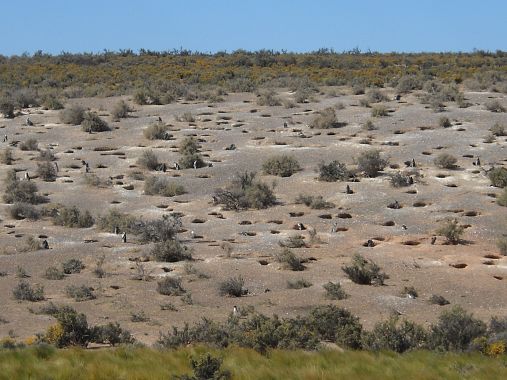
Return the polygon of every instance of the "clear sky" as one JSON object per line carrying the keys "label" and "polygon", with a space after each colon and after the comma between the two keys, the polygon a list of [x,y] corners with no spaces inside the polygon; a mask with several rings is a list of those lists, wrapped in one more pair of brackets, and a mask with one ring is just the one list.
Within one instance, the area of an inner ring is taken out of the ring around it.
{"label": "clear sky", "polygon": [[325,47],[340,51],[356,48],[384,52],[398,51],[402,52],[437,51],[507,50],[507,0],[351,0],[347,1],[331,0],[95,0],[1,0],[0,55],[31,53],[38,50],[55,54],[62,52],[99,52],[103,50],[133,49],[168,50],[181,48],[206,52],[269,49],[302,52]]}

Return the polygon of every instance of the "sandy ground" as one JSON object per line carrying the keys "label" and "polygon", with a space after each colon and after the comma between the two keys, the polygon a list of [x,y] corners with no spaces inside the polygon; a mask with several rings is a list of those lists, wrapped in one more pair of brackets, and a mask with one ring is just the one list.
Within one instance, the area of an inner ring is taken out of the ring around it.
{"label": "sandy ground", "polygon": [[[451,102],[443,113],[432,112],[413,94],[385,103],[391,112],[385,117],[372,119],[377,129],[367,132],[360,127],[370,118],[371,109],[359,106],[360,96],[348,95],[348,89],[340,88],[340,97],[317,96],[317,101],[292,108],[257,106],[254,94],[229,94],[223,103],[184,102],[163,106],[137,106],[129,118],[113,123],[108,113],[119,98],[69,100],[97,111],[114,129],[110,132],[87,134],[78,127],[59,123],[57,111],[26,110],[35,126],[24,126],[27,115],[0,120],[0,135],[8,134],[10,143],[36,137],[41,148],[52,148],[60,168],[56,182],[45,182],[35,179],[41,193],[47,194],[51,202],[77,206],[98,216],[113,208],[147,219],[157,218],[169,212],[181,212],[185,231],[179,237],[193,249],[194,267],[210,277],[205,279],[185,272],[183,263],[144,262],[155,279],[148,282],[131,280],[135,264],[128,259],[143,256],[151,248],[130,237],[125,245],[118,236],[92,228],[76,229],[54,226],[49,218],[33,222],[9,219],[8,204],[0,204],[1,226],[0,270],[8,273],[0,279],[0,316],[8,322],[0,324],[0,338],[10,332],[22,338],[44,330],[53,318],[28,312],[47,302],[70,305],[87,314],[90,324],[117,321],[142,342],[155,343],[160,331],[205,317],[224,320],[234,307],[253,305],[258,312],[288,316],[305,313],[315,305],[335,303],[358,315],[367,328],[394,312],[426,325],[434,322],[441,311],[458,304],[487,321],[491,315],[507,315],[507,257],[500,256],[494,241],[506,231],[507,213],[493,198],[502,191],[491,186],[483,170],[471,164],[478,155],[485,170],[494,165],[507,167],[507,137],[500,137],[492,143],[482,142],[495,121],[507,125],[505,114],[486,111],[483,104],[492,97],[507,105],[506,95],[491,93],[465,93],[471,107],[461,109]],[[298,159],[303,170],[288,178],[261,175],[265,182],[276,181],[275,192],[280,204],[266,210],[224,211],[210,202],[214,190],[228,184],[237,171],[259,171],[266,157],[287,152]],[[173,198],[143,195],[143,182],[128,177],[143,149],[150,148],[168,165],[178,160],[177,145],[189,134],[201,140],[203,154],[212,167],[161,173],[186,187],[187,193]],[[345,194],[345,182],[328,183],[317,181],[317,164],[337,159],[352,167],[359,152],[378,147],[391,163],[406,171],[404,161],[414,158],[421,176],[409,188],[392,188],[388,176],[397,170],[388,167],[380,177],[349,183],[355,194]],[[293,251],[310,260],[304,272],[285,271],[271,256],[280,249],[279,241],[298,232],[292,227],[299,222],[316,229],[322,242]],[[341,268],[357,252],[378,263],[390,277],[382,287],[356,285],[348,280]],[[47,301],[36,303],[15,301],[12,296],[18,265],[28,271],[30,284],[43,284]],[[437,227],[450,216],[467,226],[463,245],[445,245],[441,236],[433,246],[429,243]],[[190,305],[178,298],[157,294],[156,280],[164,276],[180,276],[194,303]],[[57,265],[70,258],[79,258],[87,265],[83,272],[58,281],[45,280],[42,275],[47,267]],[[347,126],[327,131],[308,128],[317,110],[344,105],[336,114]],[[0,165],[0,179],[12,167],[35,175],[37,152],[24,152],[14,147],[14,165]],[[250,294],[238,299],[218,295],[218,282],[242,274]],[[151,141],[144,138],[142,130],[159,117],[171,127],[174,141]],[[102,178],[124,175],[108,188],[93,188],[83,183],[82,158],[90,163],[91,171]],[[320,195],[337,206],[331,210],[314,210],[293,201],[300,194]],[[97,299],[78,303],[64,295],[68,284],[93,286]],[[18,252],[28,235],[46,235],[51,249],[24,253]],[[339,302],[326,299],[323,283],[340,281],[350,297]],[[432,161],[441,151],[458,157],[458,170],[439,170]],[[287,281],[302,278],[314,284],[307,289],[288,290]],[[96,261],[105,254],[106,278],[93,276]],[[427,299],[433,294],[441,294],[452,303],[448,306],[430,305]],[[404,286],[414,286],[420,295],[415,300],[400,296]],[[177,122],[174,117],[188,111],[197,117],[195,123]],[[132,323],[131,314],[144,311],[149,321]],[[438,127],[439,117],[446,116],[454,123],[450,128]],[[178,311],[161,311],[160,304],[174,303]],[[385,206],[396,199],[404,207],[396,211]],[[234,249],[229,256],[220,246],[226,240]],[[362,245],[370,238],[377,243],[372,249]],[[330,233],[334,222],[344,231]],[[280,89],[280,97],[291,97],[290,93]],[[394,91],[387,88],[384,92],[393,99]],[[349,213],[351,218],[339,218],[340,213]],[[453,264],[467,264],[463,269],[454,268]],[[234,142],[237,150],[224,150]],[[290,217],[291,212],[302,212],[302,216]],[[382,225],[393,220],[394,226]],[[191,238],[191,230],[199,237]]]}

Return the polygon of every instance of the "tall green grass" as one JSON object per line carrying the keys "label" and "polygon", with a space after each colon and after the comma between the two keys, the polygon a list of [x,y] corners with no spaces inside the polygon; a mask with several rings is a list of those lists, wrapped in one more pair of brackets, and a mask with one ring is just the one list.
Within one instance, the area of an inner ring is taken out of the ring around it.
{"label": "tall green grass", "polygon": [[234,379],[299,379],[303,380],[348,379],[405,379],[418,380],[441,379],[479,379],[489,380],[507,378],[507,355],[496,358],[490,358],[477,353],[439,353],[424,351],[413,352],[404,354],[351,351],[342,352],[334,351],[322,351],[314,352],[274,350],[264,356],[253,350],[231,347],[221,350],[207,348],[202,346],[173,350],[158,350],[146,348],[123,347],[114,349],[103,349],[93,350],[71,349],[59,350],[46,346],[14,350],[0,350],[0,379],[5,380],[27,379],[78,380],[82,379],[167,380],[175,375],[190,374],[190,358],[200,356],[208,352],[223,359],[223,368],[231,371]]}

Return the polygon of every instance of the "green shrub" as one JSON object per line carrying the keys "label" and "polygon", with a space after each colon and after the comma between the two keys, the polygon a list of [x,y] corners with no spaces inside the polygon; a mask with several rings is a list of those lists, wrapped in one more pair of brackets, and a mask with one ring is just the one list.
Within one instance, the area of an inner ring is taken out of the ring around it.
{"label": "green shrub", "polygon": [[389,100],[386,95],[383,94],[380,90],[376,89],[371,89],[367,94],[368,101],[371,103],[378,103],[382,102],[387,101]]}
{"label": "green shrub", "polygon": [[82,107],[78,105],[74,105],[67,108],[63,109],[60,113],[59,117],[61,122],[66,124],[77,125],[81,124],[84,119],[84,117],[85,109]]}
{"label": "green shrub", "polygon": [[44,294],[44,289],[41,285],[34,288],[27,282],[22,280],[17,285],[13,290],[13,295],[16,300],[25,300],[35,302],[41,301],[45,299]]}
{"label": "green shrub", "polygon": [[90,331],[90,335],[93,342],[103,344],[108,344],[114,347],[119,344],[133,344],[135,340],[129,331],[122,329],[118,323],[111,323],[99,326],[94,326]]}
{"label": "green shrub", "polygon": [[248,294],[248,290],[244,288],[244,279],[240,276],[236,277],[232,277],[224,281],[219,284],[219,294],[223,296],[238,297],[244,296],[244,295]]}
{"label": "green shrub", "polygon": [[363,172],[369,177],[376,177],[380,171],[381,171],[388,165],[388,160],[384,159],[380,156],[380,151],[374,149],[372,150],[366,151],[360,154],[357,160],[358,169]]}
{"label": "green shrub", "polygon": [[421,78],[417,76],[413,75],[403,75],[398,81],[396,88],[398,92],[402,93],[406,93],[410,92],[414,90],[421,90],[423,86],[423,84]]}
{"label": "green shrub", "polygon": [[496,167],[498,168],[493,168],[488,174],[488,176],[493,186],[503,188],[503,187],[507,187],[507,169],[502,167]]}
{"label": "green shrub", "polygon": [[88,132],[102,132],[111,130],[107,123],[103,120],[94,112],[88,111],[84,113],[83,119],[81,123],[81,127],[83,131]]}
{"label": "green shrub", "polygon": [[37,151],[38,149],[38,142],[37,140],[33,138],[30,138],[20,144],[19,148],[23,151]]}
{"label": "green shrub", "polygon": [[42,103],[43,108],[47,110],[60,110],[64,109],[64,105],[61,102],[55,95],[48,95],[43,98]]}
{"label": "green shrub", "polygon": [[169,140],[173,137],[172,136],[168,131],[168,127],[160,123],[156,123],[149,126],[145,129],[144,128],[143,133],[144,137],[150,140]]}
{"label": "green shrub", "polygon": [[291,280],[287,281],[287,287],[290,289],[299,289],[311,287],[313,284],[307,280],[303,279],[299,279],[295,280]]}
{"label": "green shrub", "polygon": [[353,282],[358,284],[365,285],[383,285],[385,280],[388,276],[382,272],[379,266],[373,262],[366,259],[359,254],[355,254],[353,257],[352,265],[343,267],[341,268]]}
{"label": "green shrub", "polygon": [[349,172],[345,165],[336,160],[324,165],[324,162],[321,162],[318,167],[319,175],[318,179],[322,181],[330,182],[334,182],[340,180],[346,180],[349,176]]}
{"label": "green shrub", "polygon": [[123,100],[120,100],[119,102],[115,104],[112,110],[111,115],[114,121],[118,121],[122,118],[126,118],[128,117],[128,113],[132,111],[128,104]]}
{"label": "green shrub", "polygon": [[225,371],[221,369],[222,361],[220,358],[216,358],[212,357],[208,352],[207,354],[200,357],[196,359],[192,358],[190,363],[193,371],[193,376],[178,376],[175,380],[202,380],[206,379],[219,380],[228,380],[232,378],[231,372],[225,370]]}
{"label": "green shrub", "polygon": [[263,170],[265,173],[282,177],[289,177],[293,174],[301,169],[301,168],[298,162],[294,157],[285,154],[283,155],[274,156],[266,160],[263,164]]}
{"label": "green shrub", "polygon": [[47,161],[45,161],[41,163],[37,163],[37,175],[42,179],[47,182],[54,182],[56,179],[57,175],[55,166],[51,162]]}
{"label": "green shrub", "polygon": [[52,266],[47,268],[43,275],[44,278],[48,280],[62,280],[65,276],[63,272],[59,269],[56,267]]}
{"label": "green shrub", "polygon": [[434,159],[434,163],[438,168],[445,169],[454,169],[458,166],[456,164],[457,162],[457,158],[449,154],[445,153],[441,153]]}
{"label": "green shrub", "polygon": [[383,117],[388,115],[388,110],[386,106],[382,105],[377,105],[373,107],[371,111],[371,116],[374,117]]}
{"label": "green shrub", "polygon": [[244,193],[244,197],[246,205],[251,208],[258,209],[263,209],[271,206],[276,203],[276,198],[271,188],[266,184],[259,182],[255,182],[250,186],[245,189]]}
{"label": "green shrub", "polygon": [[199,152],[200,147],[197,141],[192,137],[186,137],[181,144],[179,148],[179,152],[182,156],[178,162],[181,168],[193,168],[195,161],[196,163],[196,167],[199,168],[203,167],[206,165],[202,157]]}
{"label": "green shrub", "polygon": [[72,298],[78,302],[90,300],[95,299],[96,297],[93,292],[94,289],[85,285],[70,285],[65,288],[66,295]]}
{"label": "green shrub", "polygon": [[429,340],[429,346],[433,349],[451,351],[463,351],[467,349],[474,339],[486,334],[486,327],[485,323],[475,318],[460,307],[456,306],[449,311],[445,311],[440,315],[437,323],[431,326]]}
{"label": "green shrub", "polygon": [[185,188],[181,185],[174,183],[170,181],[165,177],[160,177],[153,176],[145,178],[144,189],[145,194],[150,195],[159,195],[167,197],[171,197],[183,194],[185,193]]}
{"label": "green shrub", "polygon": [[157,261],[166,262],[176,262],[184,260],[191,260],[192,258],[190,250],[186,247],[182,245],[179,241],[175,240],[166,240],[161,242],[156,243],[150,253],[153,258]]}
{"label": "green shrub", "polygon": [[87,228],[93,226],[94,220],[87,209],[83,214],[77,207],[73,206],[71,207],[62,207],[58,208],[57,212],[53,219],[54,224],[74,228]]}
{"label": "green shrub", "polygon": [[284,268],[294,271],[303,271],[305,268],[300,257],[296,256],[289,248],[284,248],[283,250],[274,254],[274,258],[277,262],[281,263]]}
{"label": "green shrub", "polygon": [[69,259],[62,264],[62,269],[65,274],[69,274],[80,273],[83,268],[84,270],[85,266],[80,259]]}
{"label": "green shrub", "polygon": [[158,158],[155,153],[151,150],[144,150],[142,154],[137,160],[137,164],[146,169],[151,170],[156,170],[160,164]]}
{"label": "green shrub", "polygon": [[27,203],[20,203],[18,202],[13,204],[9,209],[9,213],[12,218],[19,220],[26,219],[33,220],[37,220],[40,218],[40,214],[39,210],[32,205]]}
{"label": "green shrub", "polygon": [[54,336],[48,332],[44,338],[44,340],[48,340],[59,348],[80,346],[85,348],[92,340],[92,335],[88,325],[86,316],[82,313],[78,313],[70,307],[65,306],[56,309],[53,315],[57,321],[57,326],[61,328],[61,333]]}
{"label": "green shrub", "polygon": [[138,235],[140,240],[143,242],[156,242],[174,240],[182,225],[180,217],[173,214],[171,215],[165,215],[160,219],[148,221],[136,221],[132,228],[132,232]]}
{"label": "green shrub", "polygon": [[439,229],[437,229],[436,234],[441,236],[445,236],[448,242],[452,244],[458,244],[462,235],[464,232],[464,227],[460,225],[456,219],[447,219]]}
{"label": "green shrub", "polygon": [[315,332],[320,340],[335,342],[344,348],[357,349],[361,347],[361,340],[362,328],[359,319],[346,310],[333,305],[327,305],[325,306],[319,306],[312,309],[307,319],[307,323],[310,329]]}
{"label": "green shrub", "polygon": [[398,318],[392,316],[389,320],[377,323],[371,332],[365,332],[363,335],[363,348],[374,351],[383,351],[388,350],[401,353],[411,350],[421,349],[425,347],[428,337],[424,328],[412,322],[405,320],[399,322]]}
{"label": "green shrub", "polygon": [[197,141],[191,136],[189,136],[184,139],[180,145],[178,150],[181,155],[189,155],[200,152],[199,151],[200,147]]}
{"label": "green shrub", "polygon": [[12,164],[14,160],[12,150],[13,149],[7,148],[0,152],[0,163],[7,165],[11,165]]}
{"label": "green shrub", "polygon": [[163,295],[174,296],[178,296],[182,295],[187,291],[182,287],[180,278],[168,277],[163,278],[165,279],[160,280],[157,284],[157,292]]}
{"label": "green shrub", "polygon": [[347,293],[344,291],[339,282],[336,283],[330,282],[327,283],[323,285],[323,287],[326,291],[326,298],[333,300],[342,300],[348,297]]}

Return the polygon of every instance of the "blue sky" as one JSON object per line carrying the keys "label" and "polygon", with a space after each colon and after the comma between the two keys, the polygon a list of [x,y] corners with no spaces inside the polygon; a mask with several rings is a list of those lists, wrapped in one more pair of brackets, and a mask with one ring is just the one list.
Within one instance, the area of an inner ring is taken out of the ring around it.
{"label": "blue sky", "polygon": [[40,50],[55,54],[62,52],[99,52],[103,50],[133,49],[170,50],[178,48],[208,52],[221,51],[270,49],[303,52],[325,47],[341,51],[356,48],[385,52],[398,51],[408,52],[437,51],[507,50],[507,0],[471,0],[352,0],[348,1],[314,0],[185,0],[142,0],[26,0],[22,1],[4,0],[2,6],[0,54],[11,55]]}

